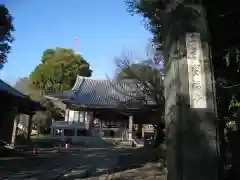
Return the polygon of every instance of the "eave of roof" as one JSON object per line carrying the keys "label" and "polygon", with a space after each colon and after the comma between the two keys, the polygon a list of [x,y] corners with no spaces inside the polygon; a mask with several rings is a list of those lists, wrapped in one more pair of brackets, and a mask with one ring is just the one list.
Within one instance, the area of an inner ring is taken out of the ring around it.
{"label": "eave of roof", "polygon": [[[47,95],[46,98],[54,100],[61,100],[67,103],[71,103],[80,105],[84,107],[99,107],[101,108],[106,107],[110,108],[110,107],[114,108],[125,105],[131,102],[130,104],[135,104],[139,103],[138,108],[143,105],[141,101],[137,99],[137,93],[142,94],[139,90],[130,83],[128,84],[121,82],[116,82],[112,80],[107,79],[103,79],[99,80],[78,76],[72,90],[68,91],[69,92],[58,93],[51,95]],[[150,106],[155,104],[149,101]]]}
{"label": "eave of roof", "polygon": [[30,97],[23,94],[8,84],[4,82],[4,81],[0,79],[0,93],[7,93],[5,94],[11,97],[16,98],[17,103],[15,104],[18,104],[20,109],[22,109],[22,112],[27,112],[39,110],[44,110],[44,106],[43,108],[40,103],[29,98]]}
{"label": "eave of roof", "polygon": [[16,96],[18,96],[23,98],[27,97],[25,95],[21,93],[17,90],[2,80],[0,78],[0,91],[6,92],[11,95]]}

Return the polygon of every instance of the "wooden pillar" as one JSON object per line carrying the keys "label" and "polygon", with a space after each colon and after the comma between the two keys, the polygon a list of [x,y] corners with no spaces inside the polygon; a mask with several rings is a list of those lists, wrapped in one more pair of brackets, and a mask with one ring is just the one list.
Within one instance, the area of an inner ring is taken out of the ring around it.
{"label": "wooden pillar", "polygon": [[77,136],[78,128],[74,128],[74,136],[77,137],[78,135]]}
{"label": "wooden pillar", "polygon": [[89,131],[90,129],[90,122],[91,116],[91,112],[87,111],[85,111],[84,114],[85,118],[84,116],[84,122],[86,130]]}
{"label": "wooden pillar", "polygon": [[50,135],[53,136],[54,134],[54,127],[52,125],[50,128]]}
{"label": "wooden pillar", "polygon": [[[215,111],[215,100],[213,80],[213,73],[211,69],[211,65],[208,44],[209,37],[207,30],[206,15],[203,6],[196,4],[185,4],[181,6],[177,4],[175,8],[174,6],[169,11],[167,19],[171,19],[171,22],[165,22],[165,26],[167,35],[164,41],[165,51],[165,76],[164,80],[165,92],[165,115],[167,142],[168,180],[217,180],[221,178],[218,175],[218,144],[216,135],[217,125]],[[188,14],[183,17],[183,13]]]}
{"label": "wooden pillar", "polygon": [[88,124],[89,122],[89,132],[91,136],[93,133],[93,126],[94,116],[93,112],[87,112],[89,113],[89,117],[88,122],[89,120]]}
{"label": "wooden pillar", "polygon": [[138,125],[138,133],[141,133],[141,137],[144,138],[144,124],[140,123]]}
{"label": "wooden pillar", "polygon": [[145,125],[143,123],[141,129],[142,134],[142,138],[144,138],[144,137],[145,127],[144,129]]}
{"label": "wooden pillar", "polygon": [[65,112],[65,121],[69,121],[70,117],[69,119],[70,113],[70,109],[66,109]]}
{"label": "wooden pillar", "polygon": [[[29,114],[28,121],[27,134],[27,140],[29,141],[31,136],[32,128],[32,122],[33,114],[31,114],[30,116]],[[52,128],[51,127],[51,129],[52,129]]]}
{"label": "wooden pillar", "polygon": [[17,113],[17,110],[15,108],[7,107],[2,107],[5,108],[1,113],[1,120],[0,125],[1,123],[0,130],[0,139],[10,144],[11,143],[13,127],[15,117]]}
{"label": "wooden pillar", "polygon": [[11,143],[12,146],[15,146],[16,137],[18,132],[17,130],[20,119],[20,115],[18,113],[15,117],[14,121],[12,134]]}
{"label": "wooden pillar", "polygon": [[133,120],[133,116],[129,116],[128,130],[128,140],[132,140],[132,134]]}

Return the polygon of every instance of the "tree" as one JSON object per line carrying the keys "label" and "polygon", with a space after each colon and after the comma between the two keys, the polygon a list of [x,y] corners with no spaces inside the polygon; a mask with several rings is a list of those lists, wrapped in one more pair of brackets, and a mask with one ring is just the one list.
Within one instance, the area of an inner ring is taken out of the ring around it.
{"label": "tree", "polygon": [[83,59],[83,57],[77,54],[74,54],[73,50],[64,48],[58,48],[54,49],[48,49],[44,51],[42,57],[41,62],[34,70],[30,75],[30,80],[40,89],[46,92],[60,92],[70,90],[74,84],[77,76],[78,75],[87,77],[91,77],[92,71],[89,65],[86,60]]}
{"label": "tree", "polygon": [[52,120],[51,115],[49,111],[40,111],[42,112],[37,112],[33,117],[33,123],[36,128],[37,128],[38,132],[42,133],[46,131],[46,129],[47,129],[51,126]]}
{"label": "tree", "polygon": [[[32,83],[29,78],[25,77],[20,79],[17,81],[14,87],[19,91],[28,96],[32,99],[39,101],[40,101],[41,105],[47,109],[45,111],[37,112],[34,116],[32,121],[31,121],[38,129],[39,130],[43,130],[41,129],[47,128],[51,125],[52,119],[57,120],[63,120],[64,114],[63,110],[58,107],[55,106],[51,101],[46,99],[42,97],[42,91],[33,84]],[[27,125],[28,118],[26,116],[22,115],[21,114],[21,119],[20,121],[21,125]],[[26,129],[28,128],[26,127],[25,127]]]}
{"label": "tree", "polygon": [[32,83],[29,79],[30,78],[25,77],[23,78],[22,78],[18,81],[16,83],[14,87],[18,90],[24,94],[28,96],[32,99],[39,101],[40,101],[41,105],[47,109],[45,110],[50,112],[48,113],[52,116],[50,117],[58,120],[63,118],[64,114],[63,110],[58,107],[57,107],[49,100],[41,96],[41,90],[39,89],[34,85]]}
{"label": "tree", "polygon": [[[240,24],[238,20],[238,12],[233,2],[224,3],[224,8],[219,8],[215,6],[213,1],[202,1],[205,8],[208,22],[207,22],[211,37],[212,62],[214,71],[217,100],[217,106],[220,129],[221,155],[224,156],[226,146],[224,131],[226,128],[227,119],[231,121],[239,110],[239,108],[231,107],[231,101],[234,99],[240,100],[239,91],[239,83],[240,85],[239,76],[239,69],[240,35],[239,37]],[[125,0],[129,12],[134,15],[137,14],[143,17],[146,21],[146,27],[152,32],[154,37],[153,40],[159,48],[159,49],[164,50],[162,45],[164,44],[163,38],[170,29],[168,25],[170,23],[176,23],[176,17],[174,15],[175,12],[178,16],[185,15],[185,17],[192,17],[191,16],[187,16],[185,11],[178,13],[189,1],[177,1],[151,0]],[[174,28],[179,32],[182,28]],[[172,34],[172,38],[176,37],[177,34]],[[239,162],[239,158],[232,158]],[[192,4],[198,5],[197,0],[196,3],[192,2]],[[194,14],[198,16],[197,10]],[[239,179],[239,176],[234,178]],[[218,29],[224,29],[221,31]],[[185,23],[187,22],[187,18],[186,19]],[[172,14],[172,16],[168,15]]]}
{"label": "tree", "polygon": [[0,5],[0,69],[2,69],[4,65],[7,61],[7,55],[10,51],[11,49],[11,45],[10,45],[13,41],[14,39],[12,35],[13,30],[14,32],[13,22],[13,18],[9,12],[9,11],[4,5]]}
{"label": "tree", "polygon": [[32,121],[34,125],[38,130],[39,132],[43,132],[51,126],[52,120],[59,121],[60,121],[64,120],[65,112],[60,108],[56,106],[55,105],[52,101],[43,97],[42,97],[40,102],[43,107],[45,107],[46,110],[44,111],[38,111],[34,116]]}
{"label": "tree", "polygon": [[[208,108],[214,106],[213,87],[207,85],[212,83],[212,78],[205,78],[205,81],[200,81],[200,88],[207,92],[200,95],[199,89],[195,90],[196,94],[203,97],[208,94],[207,102],[209,106],[198,106],[203,109],[191,108],[192,103],[196,98],[191,96],[192,91],[188,94],[187,89],[192,88],[191,83],[188,84],[191,74],[185,76],[186,69],[190,67],[188,61],[190,50],[187,49],[193,48],[193,44],[203,54],[202,58],[197,57],[195,62],[204,63],[204,69],[201,67],[197,69],[204,73],[204,77],[212,77],[212,73],[209,52],[209,46],[208,31],[205,11],[205,7],[198,1],[183,1],[177,0],[173,1],[155,0],[129,0],[127,2],[131,12],[142,15],[147,21],[147,27],[153,34],[155,43],[158,49],[163,50],[165,63],[165,79],[166,109],[165,120],[167,124],[167,137],[168,151],[167,155],[168,165],[168,179],[190,179],[194,178],[194,174],[198,173],[197,179],[218,179],[218,170],[215,165],[218,161],[218,157],[213,152],[217,153],[218,149],[213,147],[218,147],[218,141],[215,135],[218,134],[217,129],[217,125],[211,121],[216,121],[213,108]],[[192,43],[190,47],[186,43],[186,37],[187,35],[200,36],[199,40],[190,37]],[[199,145],[193,140],[189,140],[193,137],[199,137],[199,141],[204,143]],[[201,169],[201,173],[199,173],[200,164],[206,163],[205,167]],[[205,121],[206,123],[204,128],[198,129]],[[211,148],[212,154],[208,153]],[[213,146],[209,147],[210,142]],[[172,95],[173,99],[169,99]],[[211,132],[210,136],[207,132]],[[205,83],[203,88],[202,83]],[[201,122],[200,119],[205,120]],[[206,154],[204,156],[199,154]]]}
{"label": "tree", "polygon": [[24,77],[24,78],[19,79],[14,86],[17,90],[24,94],[28,96],[32,99],[38,101],[42,100],[41,99],[41,94],[42,94],[40,89],[35,86],[30,80],[28,77]]}
{"label": "tree", "polygon": [[146,29],[153,33],[153,38],[152,40],[155,44],[158,50],[162,50],[163,46],[162,47],[163,41],[163,21],[162,16],[165,10],[167,4],[168,3],[162,0],[125,0],[125,2],[127,6],[127,11],[132,15],[139,15],[143,17],[146,23],[145,24]]}
{"label": "tree", "polygon": [[[239,73],[239,61],[240,46],[239,43],[239,34],[237,29],[240,29],[239,21],[235,20],[238,18],[237,11],[234,7],[234,3],[228,3],[224,9],[218,8],[211,9],[210,4],[204,4],[207,9],[208,20],[209,30],[211,35],[212,41],[212,48],[213,64],[214,72],[216,83],[217,90],[219,115],[223,118],[232,114],[227,108],[232,99],[232,92],[229,87],[227,91],[224,87],[235,85],[240,83],[238,79]],[[169,25],[166,23],[171,23],[171,19],[166,19],[167,15],[173,10],[188,3],[186,2],[177,0],[172,3],[162,0],[125,0],[127,7],[127,11],[132,15],[139,15],[143,17],[146,23],[145,25],[147,30],[153,33],[153,41],[160,50],[164,50],[163,39],[166,34],[166,27]],[[224,29],[224,32],[218,30],[220,29]],[[224,34],[228,34],[228,36],[224,36]],[[234,91],[235,95],[238,92]],[[186,12],[180,12],[183,14]],[[230,23],[234,21],[235,23]],[[228,98],[226,98],[226,94]],[[226,28],[223,27],[230,27]]]}
{"label": "tree", "polygon": [[128,56],[125,55],[120,58],[116,58],[116,63],[118,71],[116,75],[116,79],[119,81],[126,80],[130,80],[133,85],[139,89],[141,89],[141,94],[136,95],[135,99],[142,99],[147,106],[150,98],[157,106],[158,110],[157,114],[154,114],[154,118],[155,120],[153,125],[157,133],[155,147],[158,147],[162,142],[163,144],[164,138],[165,136],[163,131],[165,127],[165,124],[163,116],[164,114],[164,102],[165,104],[164,94],[163,81],[161,72],[157,69],[156,69],[150,64],[148,64],[150,60],[146,61],[142,61],[142,63],[133,63]]}
{"label": "tree", "polygon": [[42,106],[43,106],[47,109],[46,110],[51,117],[52,118],[57,121],[65,120],[64,119],[65,113],[63,109],[61,108],[56,106],[51,100],[44,98],[42,98],[40,102]]}
{"label": "tree", "polygon": [[[23,78],[19,79],[14,86],[14,88],[18,90],[20,92],[27,96],[28,96],[32,99],[38,101],[41,99],[41,91],[34,85],[32,83],[27,76]],[[31,134],[32,120],[31,118],[24,114],[21,114],[19,124],[24,128],[23,131],[23,132],[27,132],[26,136],[29,138]]]}

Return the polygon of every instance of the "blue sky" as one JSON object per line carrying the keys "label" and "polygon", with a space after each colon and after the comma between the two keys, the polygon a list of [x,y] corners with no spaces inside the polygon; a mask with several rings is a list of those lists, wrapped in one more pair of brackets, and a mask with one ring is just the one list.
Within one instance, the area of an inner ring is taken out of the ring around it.
{"label": "blue sky", "polygon": [[16,31],[13,34],[16,39],[12,45],[12,51],[8,57],[8,61],[1,73],[1,78],[6,81],[12,84],[18,79],[29,75],[36,65],[40,63],[41,54],[46,48],[63,47],[75,49],[75,38],[78,37],[79,41],[79,50],[82,55],[90,64],[93,71],[93,78],[105,78],[106,74],[112,76],[115,70],[114,57],[119,56],[124,52],[131,52],[135,58],[141,59],[146,57],[146,46],[152,35],[143,28],[142,18],[137,16],[132,17],[125,11],[126,7],[123,0],[71,0],[67,1],[61,0],[22,0],[18,1],[12,0],[3,0],[6,5],[15,19],[14,23]]}

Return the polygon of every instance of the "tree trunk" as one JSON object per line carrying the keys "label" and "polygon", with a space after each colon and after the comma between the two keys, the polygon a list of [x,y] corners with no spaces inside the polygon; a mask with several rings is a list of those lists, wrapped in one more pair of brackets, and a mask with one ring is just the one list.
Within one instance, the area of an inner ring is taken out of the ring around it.
{"label": "tree trunk", "polygon": [[206,21],[204,9],[201,5],[195,5],[189,4],[187,5],[174,7],[171,11],[167,20],[164,25],[167,30],[166,38],[164,42],[165,49],[165,77],[164,81],[165,87],[165,117],[166,125],[167,147],[168,180],[219,180],[218,163],[218,147],[216,133],[217,125],[216,120],[214,87],[212,79],[212,75],[209,51],[208,46],[208,34],[206,26]]}

